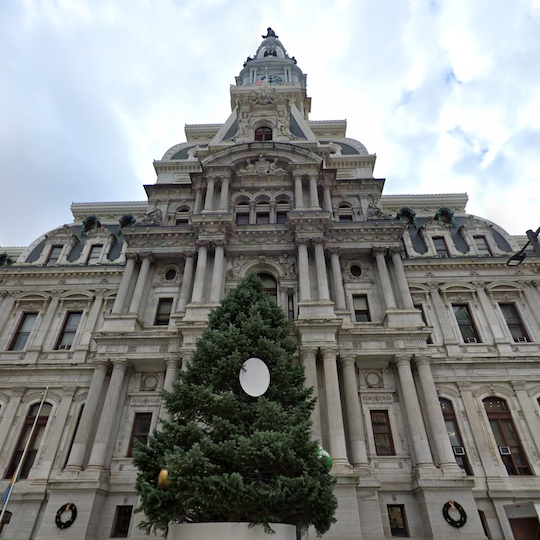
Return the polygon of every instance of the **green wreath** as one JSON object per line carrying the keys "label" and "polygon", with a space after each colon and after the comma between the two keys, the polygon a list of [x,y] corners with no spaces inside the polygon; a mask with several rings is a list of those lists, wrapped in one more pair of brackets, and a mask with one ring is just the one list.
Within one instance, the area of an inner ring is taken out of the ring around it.
{"label": "green wreath", "polygon": [[[77,516],[77,509],[74,503],[69,502],[65,504],[57,511],[55,521],[57,527],[61,529],[65,529],[71,526],[74,522]],[[72,512],[71,513],[71,518],[65,521],[62,521],[62,517],[63,513],[68,511]]]}
{"label": "green wreath", "polygon": [[[458,528],[464,526],[467,520],[467,515],[465,511],[461,505],[455,501],[449,501],[444,504],[442,512],[443,516],[448,523],[452,526]],[[450,508],[458,511],[460,515],[460,519],[456,520],[450,516],[449,512]]]}

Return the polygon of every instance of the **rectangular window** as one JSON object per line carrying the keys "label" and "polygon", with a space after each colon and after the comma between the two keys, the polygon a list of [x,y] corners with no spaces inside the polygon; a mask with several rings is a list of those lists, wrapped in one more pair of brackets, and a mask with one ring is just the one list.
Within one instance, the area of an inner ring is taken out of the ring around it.
{"label": "rectangular window", "polygon": [[170,317],[172,310],[173,298],[160,298],[158,302],[158,306],[155,319],[155,325],[165,325],[165,326],[169,324]]}
{"label": "rectangular window", "polygon": [[129,505],[120,505],[116,507],[115,517],[111,534],[111,538],[126,538],[128,537],[131,518],[132,514],[133,506]]}
{"label": "rectangular window", "polygon": [[395,455],[395,451],[393,443],[388,411],[384,410],[370,410],[372,427],[376,451],[377,456],[386,456]]}
{"label": "rectangular window", "polygon": [[249,214],[245,213],[237,213],[236,216],[236,224],[239,225],[248,225],[249,223]]}
{"label": "rectangular window", "polygon": [[263,212],[261,213],[257,213],[256,216],[256,223],[259,224],[269,224],[270,222],[270,218],[269,213]]}
{"label": "rectangular window", "polygon": [[279,211],[276,214],[276,223],[280,224],[284,224],[287,223],[287,212]]}
{"label": "rectangular window", "polygon": [[55,350],[67,350],[71,349],[76,333],[82,317],[82,312],[69,312],[66,317],[63,328],[60,334]]}
{"label": "rectangular window", "polygon": [[20,322],[17,330],[9,346],[8,350],[13,351],[19,351],[24,350],[30,334],[35,325],[37,319],[38,313],[24,313]]}
{"label": "rectangular window", "polygon": [[150,430],[152,419],[152,413],[135,413],[131,437],[131,441],[128,450],[127,457],[132,457],[132,452],[134,444],[134,440],[137,440],[143,444],[147,445],[148,435]]}
{"label": "rectangular window", "polygon": [[441,257],[448,257],[449,255],[446,243],[444,237],[433,237],[433,242],[436,253]]}
{"label": "rectangular window", "polygon": [[387,508],[390,526],[391,536],[394,537],[409,537],[408,528],[406,518],[404,505],[387,505]]}
{"label": "rectangular window", "polygon": [[371,321],[367,299],[367,295],[353,295],[353,304],[355,319],[356,322],[367,322]]}
{"label": "rectangular window", "polygon": [[63,246],[61,245],[53,245],[51,249],[47,262],[47,266],[52,266],[56,264],[60,256]]}
{"label": "rectangular window", "polygon": [[481,341],[470,312],[468,305],[464,304],[451,305],[462,336],[465,343],[480,343]]}
{"label": "rectangular window", "polygon": [[529,342],[530,340],[516,307],[515,304],[509,303],[501,303],[499,306],[514,341],[517,342]]}
{"label": "rectangular window", "polygon": [[485,236],[474,236],[474,242],[475,242],[478,254],[483,257],[488,257],[492,255],[492,254],[489,249]]}
{"label": "rectangular window", "polygon": [[186,227],[189,225],[189,218],[177,218],[175,221],[175,226]]}
{"label": "rectangular window", "polygon": [[96,244],[91,247],[87,262],[88,265],[98,264],[100,256],[102,251],[103,245],[100,245]]}

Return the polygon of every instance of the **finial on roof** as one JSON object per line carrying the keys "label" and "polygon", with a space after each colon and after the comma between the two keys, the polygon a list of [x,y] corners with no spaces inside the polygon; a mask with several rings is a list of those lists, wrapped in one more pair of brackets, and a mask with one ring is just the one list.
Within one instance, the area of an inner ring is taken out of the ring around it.
{"label": "finial on roof", "polygon": [[278,38],[273,29],[269,27],[267,29],[267,33],[266,37],[265,35],[261,36],[264,38],[268,38],[271,37]]}

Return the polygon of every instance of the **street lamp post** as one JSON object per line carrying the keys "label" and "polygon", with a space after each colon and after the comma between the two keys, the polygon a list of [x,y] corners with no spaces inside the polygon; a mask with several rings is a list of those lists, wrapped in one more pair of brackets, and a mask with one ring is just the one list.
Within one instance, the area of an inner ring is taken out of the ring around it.
{"label": "street lamp post", "polygon": [[509,266],[517,266],[523,262],[527,255],[524,250],[531,244],[533,248],[536,254],[536,255],[540,256],[540,245],[538,240],[538,236],[540,233],[540,227],[535,231],[530,230],[526,231],[528,239],[527,244],[518,252],[508,259],[506,264]]}

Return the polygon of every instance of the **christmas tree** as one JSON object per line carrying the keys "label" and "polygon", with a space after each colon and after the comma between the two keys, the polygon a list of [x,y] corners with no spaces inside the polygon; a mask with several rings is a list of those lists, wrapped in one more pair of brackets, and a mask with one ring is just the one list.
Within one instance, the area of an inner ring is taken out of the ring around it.
{"label": "christmas tree", "polygon": [[[311,440],[311,412],[314,406],[312,390],[304,387],[303,368],[292,361],[296,345],[289,337],[290,328],[282,310],[264,291],[260,279],[253,274],[242,280],[238,285],[209,316],[209,325],[200,338],[187,370],[180,372],[172,392],[161,392],[172,419],[163,421],[161,428],[150,436],[147,445],[136,445],[133,461],[138,468],[137,488],[146,520],[140,526],[147,530],[167,530],[169,523],[238,521],[261,525],[270,533],[272,523],[291,523],[303,532],[312,524],[320,536],[333,524],[337,502],[333,493],[334,479],[328,473],[328,463],[319,455],[317,442]],[[270,373],[270,384],[265,393],[258,397],[249,396],[240,385],[239,376],[245,362],[253,357],[263,360]],[[168,473],[167,482],[158,484],[158,476],[163,469]]]}

